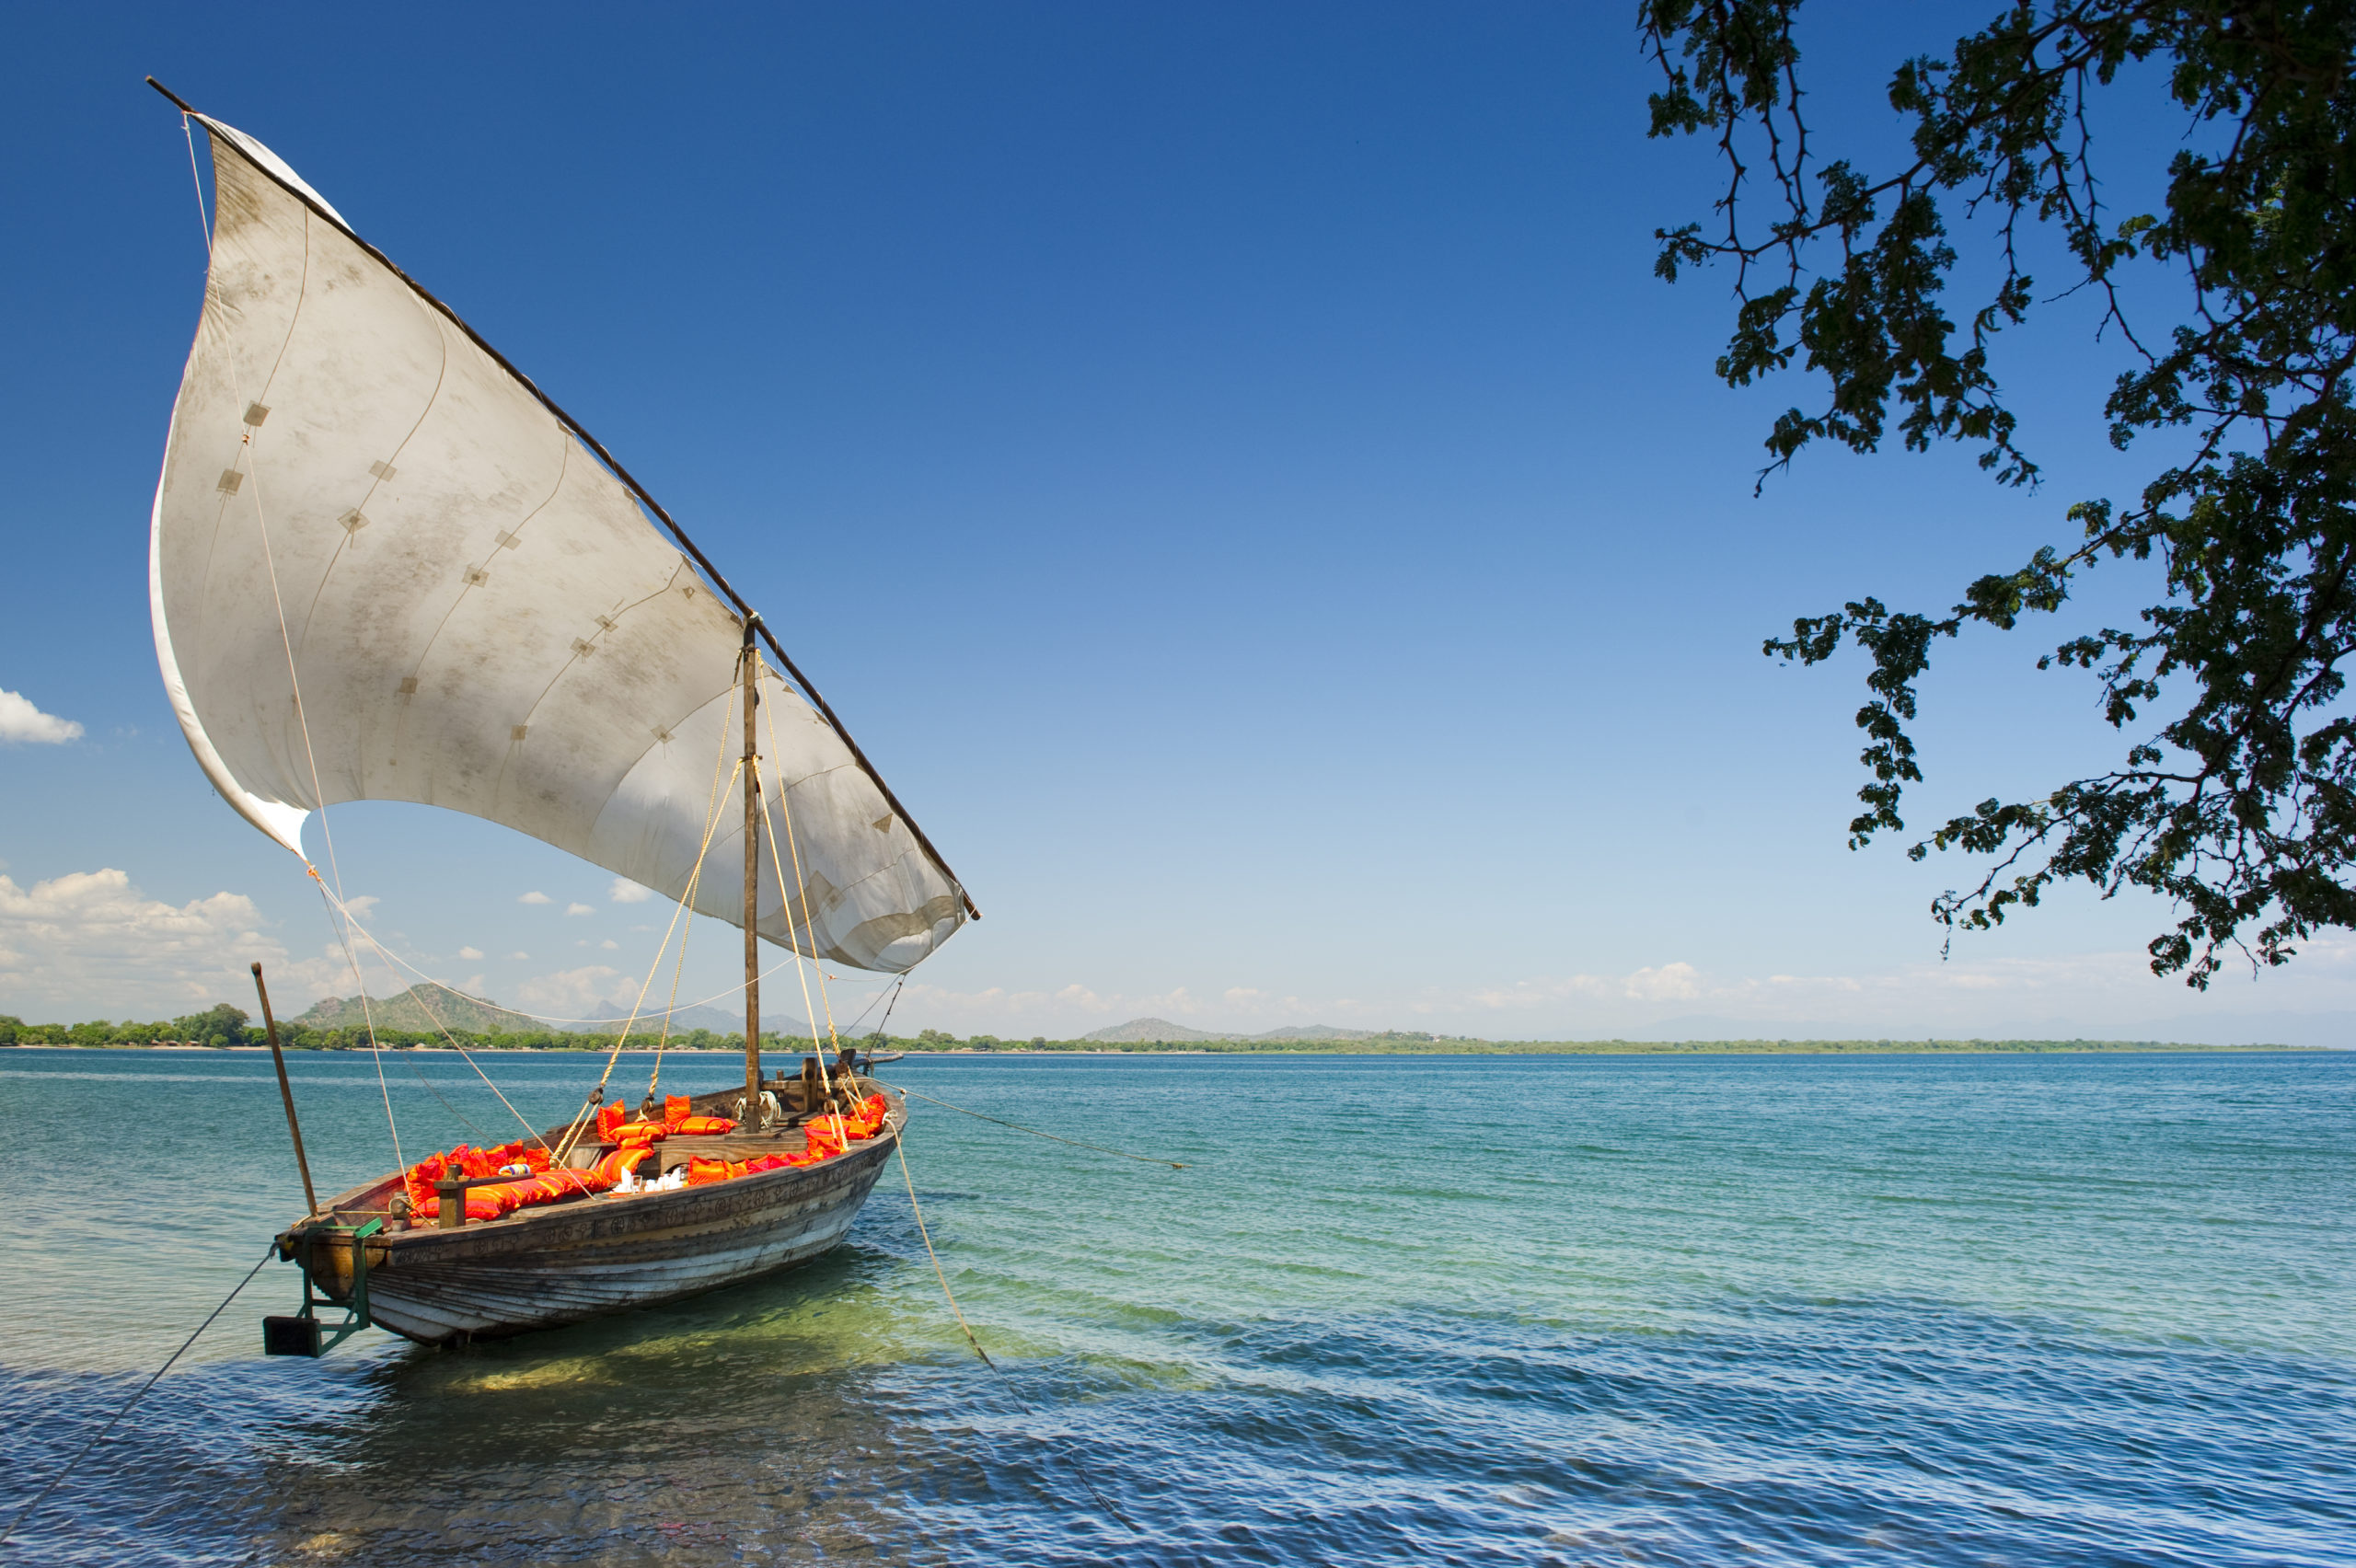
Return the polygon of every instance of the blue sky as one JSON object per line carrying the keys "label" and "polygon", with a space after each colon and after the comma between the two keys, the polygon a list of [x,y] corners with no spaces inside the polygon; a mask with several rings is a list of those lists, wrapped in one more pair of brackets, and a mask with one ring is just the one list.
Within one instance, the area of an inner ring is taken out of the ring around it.
{"label": "blue sky", "polygon": [[[986,914],[914,978],[893,1025],[1068,1034],[1149,1013],[1217,1029],[1322,1022],[1519,1037],[1699,1032],[2063,1032],[2335,1041],[2356,997],[2356,947],[2321,941],[2290,972],[2197,997],[2140,970],[2164,907],[2074,893],[1943,963],[1926,903],[1970,867],[1842,847],[1856,778],[1857,668],[1796,672],[1758,655],[1763,635],[1862,592],[1931,608],[2062,532],[2070,502],[2140,484],[2150,459],[2106,449],[2097,405],[2119,362],[2080,300],[2047,307],[1998,362],[2049,478],[2034,493],[1999,491],[1962,455],[1810,455],[1753,498],[1760,435],[1801,383],[1732,393],[1709,374],[1730,312],[1724,276],[1653,280],[1651,229],[1703,214],[1718,179],[1704,148],[1643,138],[1649,75],[1626,6],[867,5],[646,11],[611,7],[40,9],[14,18],[5,278],[11,310],[0,551],[12,589],[0,685],[81,734],[0,747],[0,1010],[38,1017],[161,1015],[241,991],[246,958],[269,960],[299,996],[352,991],[300,868],[211,796],[163,700],[145,618],[146,506],[202,286],[202,246],[179,122],[143,74],[260,137],[600,435],[758,604],[822,583],[827,612],[779,630],[968,883]],[[502,830],[418,807],[351,806],[334,819],[346,882],[382,936],[427,974],[569,1017],[631,992],[654,954],[656,905],[615,903],[609,876]],[[2141,603],[2135,572],[2108,568],[2057,622],[1942,651],[1927,687],[1918,824],[1985,796],[2049,785],[2116,754],[2082,679],[2031,670],[2038,648]],[[1949,41],[1978,11],[1825,6],[1807,40],[1828,133],[1868,156],[1890,144],[1878,88],[1895,59]],[[708,929],[688,961],[695,997],[730,985],[733,932]],[[2130,86],[2108,133],[2137,147],[2177,133]]]}

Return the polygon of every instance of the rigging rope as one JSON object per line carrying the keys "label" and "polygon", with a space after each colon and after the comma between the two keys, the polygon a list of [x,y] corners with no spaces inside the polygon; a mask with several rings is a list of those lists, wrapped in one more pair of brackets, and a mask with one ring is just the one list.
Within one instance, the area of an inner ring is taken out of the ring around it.
{"label": "rigging rope", "polygon": [[[799,875],[798,846],[795,849],[796,875],[791,884],[795,892],[791,900],[786,902],[787,945],[795,955],[795,966],[805,1005],[805,1011],[814,1050],[823,1056],[825,1048],[819,1039],[816,1009],[812,999],[807,971],[801,948],[792,941],[794,908],[801,907],[805,940],[814,942],[814,936],[810,934],[806,888]],[[767,791],[758,790],[763,826],[768,829],[768,846],[783,899],[787,880],[778,855],[776,827],[770,817]],[[756,755],[753,760],[756,784],[759,777],[759,760]],[[822,970],[820,983],[822,992],[826,984]],[[790,812],[787,816],[789,836],[791,833]],[[784,789],[780,783],[780,803]]]}
{"label": "rigging rope", "polygon": [[[469,997],[485,1009],[537,1025],[574,1023],[595,1025],[609,1025],[618,1020],[611,1018],[570,1018],[525,1012],[483,999]],[[742,993],[745,984],[740,981],[718,992],[685,1004],[673,1004],[672,1010],[676,1012],[715,1003]],[[392,963],[422,981],[444,986],[447,983],[398,955],[387,951],[386,955]],[[782,957],[771,967],[761,972],[759,978],[765,980],[775,977],[791,960]]]}
{"label": "rigging rope", "polygon": [[[274,561],[274,554],[263,505],[254,425],[248,425],[240,435],[240,447],[253,491],[253,505],[297,720],[326,848],[336,885],[335,905],[342,906],[341,873],[310,733]],[[358,987],[397,1165],[405,1167],[397,1124],[383,1071],[382,1055],[364,979],[346,932],[338,933]],[[191,155],[191,175],[202,218],[204,213],[204,195],[187,113],[183,112],[183,126]],[[225,342],[224,356],[236,400],[246,403],[234,349]],[[297,848],[294,852],[324,895],[328,891],[316,868]],[[208,221],[203,231],[209,272],[214,239]]]}
{"label": "rigging rope", "polygon": [[[452,1048],[457,1052],[477,1075],[524,1127],[527,1136],[545,1144],[532,1125],[503,1094],[446,1026],[442,1021],[427,998],[412,990],[410,996]],[[382,945],[361,921],[338,898],[337,906],[352,928],[357,930],[381,958],[387,956]],[[489,1136],[479,1128],[474,1128],[478,1136]],[[470,1121],[466,1124],[472,1129],[474,1125]],[[419,1072],[420,1080],[423,1081],[422,1074]],[[449,1101],[444,1100],[446,1107]],[[455,1107],[451,1108],[456,1114]]]}
{"label": "rigging rope", "polygon": [[[855,1034],[858,1026],[878,1003],[890,994],[895,1006],[898,990],[905,985],[906,975],[899,975],[888,986],[879,987],[874,995],[844,1029],[845,1032]],[[887,1023],[891,1009],[887,1007],[883,1022],[879,1024],[879,1033],[884,1023]]]}
{"label": "rigging rope", "polygon": [[[794,898],[786,905],[788,946],[795,952],[820,1079],[826,1103],[833,1108],[832,1116],[837,1141],[848,1146],[831,1076],[826,1066],[825,1048],[818,1045],[816,1015],[811,1009],[807,972],[801,963],[802,949],[793,943],[793,909],[801,908],[803,938],[814,949],[816,942],[796,837],[793,833],[787,783],[780,767],[779,797],[780,810],[787,824],[786,838],[794,864]],[[756,789],[764,826],[768,826],[771,856],[783,899],[785,882],[783,868],[778,858],[776,828],[769,817],[767,791]],[[841,1049],[834,1030],[830,1001],[826,998],[826,975],[814,955],[810,966],[818,969],[820,998],[826,1002],[828,1038],[837,1052]],[[772,713],[769,719],[772,757],[779,754]],[[759,756],[752,757],[756,785],[759,778]]]}
{"label": "rigging rope", "polygon": [[[595,1115],[595,1107],[600,1103],[653,976],[688,905],[683,900],[675,905],[674,915],[629,1018],[618,1036],[597,1083],[572,1120],[556,1152],[557,1163],[565,1159]],[[701,869],[718,828],[721,798],[744,769],[741,757],[724,785],[720,781],[718,763],[715,767],[713,790],[708,803],[707,825],[690,877],[689,896],[699,881]],[[721,726],[721,758],[726,759],[726,724]]]}
{"label": "rigging rope", "polygon": [[[324,841],[335,883],[333,906],[346,910],[340,869],[314,751],[274,563],[274,553],[265,514],[253,427],[247,427],[240,439],[253,493],[253,505],[289,677],[294,709]],[[383,1071],[382,1053],[364,978],[346,930],[339,933],[359,992],[397,1165],[405,1168],[397,1124]],[[236,369],[236,353],[224,348],[237,398],[245,401]],[[325,897],[329,890],[313,864],[297,851],[308,874]]]}
{"label": "rigging rope", "polygon": [[[826,1012],[828,1038],[838,1052],[841,1046],[835,1029],[826,973],[815,953],[817,945],[791,809],[790,785],[786,778],[771,705],[764,712],[771,742],[771,757],[778,759],[780,769],[779,809],[785,820],[787,843],[793,859],[797,902],[802,911],[803,934],[812,949],[811,961],[819,976],[819,998]],[[771,847],[773,864],[776,859],[775,835],[772,829]],[[791,947],[791,912],[788,911],[789,943]],[[767,821],[767,797],[762,795],[764,817]],[[783,877],[781,866],[778,871],[782,890]],[[815,1044],[815,1022],[813,1019],[813,1038]]]}
{"label": "rigging rope", "polygon": [[[694,914],[694,905],[710,838],[716,830],[720,799],[723,788],[719,774],[727,758],[727,729],[724,720],[720,728],[712,786],[708,800],[708,824],[704,842],[677,905],[684,912],[686,923],[681,934],[675,971],[647,1091],[651,1098],[658,1087],[663,1057],[676,1009],[676,993],[682,977]],[[663,950],[659,947],[654,964],[659,967]],[[670,939],[666,931],[664,946]]]}
{"label": "rigging rope", "polygon": [[212,246],[212,222],[204,202],[204,193],[192,138],[192,127],[188,113],[182,112],[184,136],[187,141],[200,215],[201,233],[203,238],[209,260]]}
{"label": "rigging rope", "polygon": [[0,1533],[0,1544],[4,1544],[76,1468],[97,1444],[108,1435],[164,1375],[271,1261],[275,1252],[274,1241],[266,1254],[182,1343],[97,1433],[86,1442],[31,1502],[25,1505]]}

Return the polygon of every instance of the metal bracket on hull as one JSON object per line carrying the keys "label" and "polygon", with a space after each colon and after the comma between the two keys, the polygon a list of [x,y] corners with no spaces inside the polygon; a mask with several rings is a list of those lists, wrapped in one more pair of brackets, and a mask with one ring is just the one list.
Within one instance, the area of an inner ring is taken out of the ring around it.
{"label": "metal bracket on hull", "polygon": [[[373,1326],[368,1303],[365,1239],[382,1229],[384,1220],[375,1217],[354,1228],[332,1225],[303,1227],[280,1239],[280,1258],[297,1262],[302,1270],[303,1303],[294,1316],[266,1316],[263,1320],[265,1355],[317,1357],[362,1329]],[[345,1300],[316,1290],[313,1258],[318,1245],[341,1245],[347,1239],[351,1247],[352,1287]],[[317,1311],[321,1307],[344,1310],[341,1321],[323,1322]]]}

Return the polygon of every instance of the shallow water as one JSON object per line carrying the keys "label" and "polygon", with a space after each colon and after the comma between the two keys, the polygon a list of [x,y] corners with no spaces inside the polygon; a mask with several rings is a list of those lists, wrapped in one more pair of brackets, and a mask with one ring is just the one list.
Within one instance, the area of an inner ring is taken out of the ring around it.
{"label": "shallow water", "polygon": [[[896,1081],[983,1112],[1188,1163],[1180,1172],[1029,1138],[917,1101],[908,1151],[921,1204],[957,1298],[1001,1372],[983,1368],[956,1332],[896,1179],[878,1187],[849,1245],[804,1269],[676,1307],[451,1353],[364,1333],[318,1363],[260,1358],[258,1317],[293,1309],[293,1268],[273,1263],[6,1549],[26,1562],[704,1563],[708,1562],[2356,1564],[2355,1055],[1718,1058],[945,1057],[896,1064]],[[266,1055],[19,1051],[0,1054],[0,1509],[11,1516],[259,1258],[299,1194]],[[456,1056],[388,1055],[296,1057],[296,1091],[323,1193],[389,1168],[388,1095],[408,1157],[515,1124]],[[525,1114],[559,1121],[595,1076],[586,1057],[538,1055],[488,1063]],[[728,1057],[672,1058],[671,1088],[718,1088],[742,1071]],[[107,1132],[128,1109],[154,1119],[134,1147]]]}

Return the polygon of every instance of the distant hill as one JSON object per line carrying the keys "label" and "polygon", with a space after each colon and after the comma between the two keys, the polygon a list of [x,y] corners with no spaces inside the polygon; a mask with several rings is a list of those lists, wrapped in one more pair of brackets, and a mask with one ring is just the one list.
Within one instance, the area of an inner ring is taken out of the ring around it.
{"label": "distant hill", "polygon": [[1142,1018],[1085,1035],[1084,1041],[1109,1043],[1229,1043],[1260,1042],[1359,1041],[1377,1037],[1370,1032],[1344,1030],[1326,1025],[1294,1026],[1250,1035],[1207,1032],[1195,1030],[1156,1018]]}
{"label": "distant hill", "polygon": [[1088,1034],[1081,1038],[1092,1042],[1128,1043],[1154,1043],[1219,1042],[1232,1040],[1234,1036],[1199,1032],[1156,1018],[1142,1018]]}
{"label": "distant hill", "polygon": [[430,1036],[437,1032],[435,1020],[449,1029],[472,1032],[512,1032],[546,1027],[538,1019],[428,981],[389,997],[370,997],[364,1007],[360,998],[326,997],[293,1021],[316,1029],[359,1029],[373,1021],[377,1031]]}
{"label": "distant hill", "polygon": [[[364,1029],[372,1018],[378,1033],[398,1033],[427,1041],[439,1032],[434,1020],[454,1031],[470,1033],[518,1033],[546,1029],[587,1033],[618,1033],[627,1020],[622,1018],[590,1023],[557,1023],[427,981],[389,997],[370,997],[365,1009],[358,998],[328,997],[291,1021],[318,1029]],[[698,1029],[742,1035],[743,1015],[710,1006],[691,1006],[678,1009],[671,1018],[674,1032]],[[653,1010],[639,1017],[632,1034],[660,1030],[662,1014]]]}

